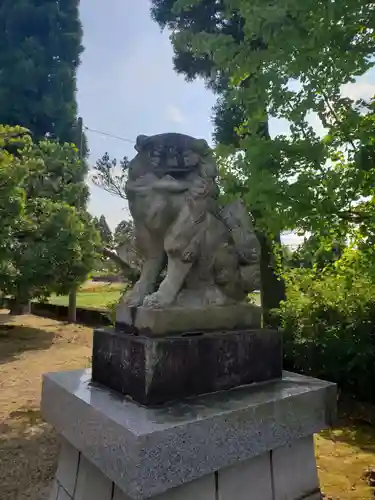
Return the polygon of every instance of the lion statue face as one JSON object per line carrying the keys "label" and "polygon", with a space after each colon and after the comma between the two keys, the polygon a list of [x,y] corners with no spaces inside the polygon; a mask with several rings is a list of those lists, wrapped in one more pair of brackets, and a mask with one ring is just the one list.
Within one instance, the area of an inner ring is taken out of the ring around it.
{"label": "lion statue face", "polygon": [[185,176],[197,168],[203,156],[209,154],[210,149],[206,141],[197,139],[183,134],[173,133],[166,133],[153,136],[146,136],[142,135],[138,137],[135,148],[144,163],[148,163],[154,173],[159,177],[169,175],[175,178],[180,178]]}

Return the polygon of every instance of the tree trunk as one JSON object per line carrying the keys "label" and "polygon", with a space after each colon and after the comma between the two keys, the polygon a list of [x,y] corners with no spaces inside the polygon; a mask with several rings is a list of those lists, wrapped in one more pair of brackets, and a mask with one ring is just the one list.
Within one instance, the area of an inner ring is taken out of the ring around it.
{"label": "tree trunk", "polygon": [[131,267],[124,261],[120,258],[116,252],[107,248],[102,248],[102,252],[105,257],[109,258],[118,266],[119,266],[123,275],[130,283],[134,283],[138,280],[140,273],[139,269],[134,269]]}
{"label": "tree trunk", "polygon": [[[273,243],[265,233],[258,233],[257,235],[261,245],[261,297],[263,310],[264,326],[267,327],[278,327],[278,320],[272,317],[271,310],[279,308],[281,301],[285,300],[286,296],[285,291],[285,285],[284,280],[276,275],[274,259],[272,248]],[[280,235],[277,235],[274,242],[278,244],[281,242]]]}
{"label": "tree trunk", "polygon": [[30,314],[30,303],[31,302],[16,298],[14,299],[9,301],[9,310],[10,310],[9,314],[12,315],[21,315]]}
{"label": "tree trunk", "polygon": [[[83,120],[80,116],[77,121],[76,138],[76,145],[78,149],[80,161],[84,161],[84,154],[83,147],[84,141],[83,124]],[[76,323],[76,310],[77,292],[77,288],[73,288],[69,294],[68,315],[68,323]]]}
{"label": "tree trunk", "polygon": [[77,293],[77,289],[75,289],[70,292],[69,296],[68,313],[68,322],[71,323],[76,323],[76,309]]}

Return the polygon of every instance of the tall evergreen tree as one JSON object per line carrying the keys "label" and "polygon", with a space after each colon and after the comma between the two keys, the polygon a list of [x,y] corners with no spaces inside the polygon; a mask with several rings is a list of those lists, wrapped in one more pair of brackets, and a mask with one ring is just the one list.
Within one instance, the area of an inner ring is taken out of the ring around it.
{"label": "tall evergreen tree", "polygon": [[46,136],[55,138],[62,142],[68,141],[75,142],[76,138],[74,129],[77,117],[76,90],[76,73],[82,50],[82,29],[79,17],[79,0],[0,0],[0,123],[8,125],[20,125],[29,129],[33,134],[34,141]]}
{"label": "tall evergreen tree", "polygon": [[[83,48],[82,41],[83,32],[79,17],[79,0],[0,0],[0,124],[22,126],[31,132],[36,143],[46,138],[55,140],[59,143],[76,143],[81,152],[81,158],[87,154],[86,140],[82,133],[82,124],[77,123],[76,74]],[[62,162],[53,157],[47,163],[47,182],[53,189],[49,192],[52,201],[58,185],[64,180],[69,179],[70,186],[84,184],[87,171],[87,166],[84,161],[77,163]],[[81,198],[65,201],[70,205],[77,208],[85,216],[87,189]],[[53,148],[52,142],[48,147]]]}
{"label": "tall evergreen tree", "polygon": [[97,230],[98,228],[101,238],[101,239],[104,245],[108,247],[111,247],[113,243],[113,237],[112,232],[104,215],[101,215],[99,219],[96,222]]}

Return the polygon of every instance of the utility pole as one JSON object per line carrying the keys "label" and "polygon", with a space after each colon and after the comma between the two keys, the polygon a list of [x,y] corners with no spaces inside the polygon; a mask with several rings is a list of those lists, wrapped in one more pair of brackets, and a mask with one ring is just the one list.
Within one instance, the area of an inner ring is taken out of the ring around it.
{"label": "utility pole", "polygon": [[[77,287],[70,291],[69,297],[68,318],[69,323],[76,323],[77,295]],[[77,132],[76,145],[78,149],[79,154],[79,158],[82,162],[83,156],[83,119],[79,116],[77,124]]]}

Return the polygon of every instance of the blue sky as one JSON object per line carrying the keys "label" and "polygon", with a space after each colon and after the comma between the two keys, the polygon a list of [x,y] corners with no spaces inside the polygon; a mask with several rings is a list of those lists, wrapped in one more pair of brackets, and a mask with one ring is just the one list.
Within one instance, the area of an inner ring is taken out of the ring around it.
{"label": "blue sky", "polygon": [[[173,53],[167,33],[161,33],[159,27],[150,18],[148,0],[111,0],[103,1],[81,0],[81,18],[84,29],[84,40],[85,50],[78,76],[78,95],[79,111],[88,127],[133,140],[140,134],[152,134],[171,131],[185,133],[210,140],[212,127],[210,119],[214,96],[205,89],[203,82],[188,83],[173,71],[172,57]],[[104,214],[112,227],[127,216],[125,201],[105,193],[96,187],[92,187],[90,209],[93,214],[98,215]],[[107,151],[112,156],[120,158],[125,155],[133,157],[135,152],[132,144],[87,132],[92,162]]]}
{"label": "blue sky", "polygon": [[[81,20],[83,24],[85,49],[78,75],[78,98],[79,110],[87,127],[134,140],[140,134],[152,134],[171,131],[185,133],[210,140],[212,130],[211,117],[214,98],[201,81],[189,83],[174,72],[172,60],[173,53],[168,32],[161,33],[158,25],[151,20],[149,13],[150,0],[81,0]],[[91,185],[90,211],[97,216],[104,215],[113,229],[119,221],[128,217],[125,201],[108,194]],[[134,156],[135,152],[132,144],[87,132],[92,162],[107,152],[113,157]],[[358,82],[347,87],[345,92],[352,97],[367,97],[375,93],[375,72],[373,71]],[[273,133],[286,132],[286,123],[273,121],[272,126]],[[296,239],[292,234],[285,237],[285,242],[295,243]]]}

